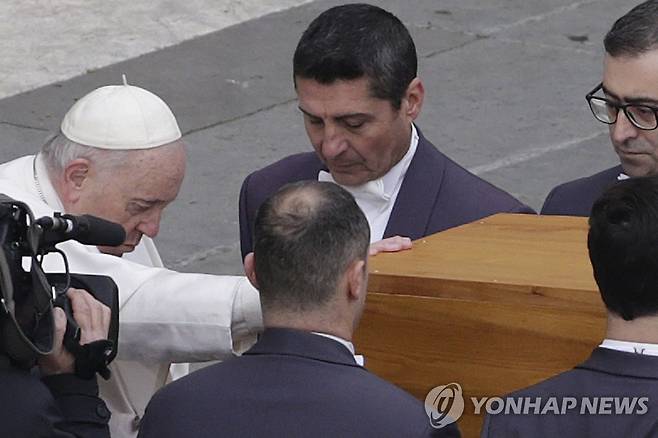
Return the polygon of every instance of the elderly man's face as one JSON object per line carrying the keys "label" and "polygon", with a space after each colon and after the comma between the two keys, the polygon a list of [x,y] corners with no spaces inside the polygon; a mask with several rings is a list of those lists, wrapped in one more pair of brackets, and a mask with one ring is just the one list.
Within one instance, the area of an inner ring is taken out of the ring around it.
{"label": "elderly man's face", "polygon": [[177,144],[130,153],[130,162],[123,163],[109,171],[92,165],[75,208],[74,214],[91,214],[120,224],[126,229],[126,239],[123,245],[116,247],[98,247],[102,252],[119,256],[124,253],[133,251],[140,241],[143,234],[154,238],[158,233],[162,214],[165,207],[176,198],[184,177],[186,160],[184,146],[180,141]]}
{"label": "elderly man's face", "polygon": [[[603,87],[607,98],[622,103],[639,103],[658,107],[658,50],[653,50],[642,55],[631,57],[624,56],[616,57],[606,55],[604,65]],[[623,111],[619,111],[616,123],[609,127],[610,138],[617,153],[625,173],[633,177],[652,175],[658,174],[658,130],[642,130],[634,126],[628,119]]]}
{"label": "elderly man's face", "polygon": [[[315,151],[328,168],[337,183],[349,186],[359,185],[382,176],[390,170],[404,155],[409,148],[411,132],[411,122],[417,114],[421,105],[411,108],[408,99],[404,99],[400,110],[396,110],[389,101],[370,96],[368,79],[340,80],[330,84],[322,84],[312,79],[297,78],[296,82],[299,108],[304,115],[305,128]],[[412,106],[417,103],[414,96]]]}

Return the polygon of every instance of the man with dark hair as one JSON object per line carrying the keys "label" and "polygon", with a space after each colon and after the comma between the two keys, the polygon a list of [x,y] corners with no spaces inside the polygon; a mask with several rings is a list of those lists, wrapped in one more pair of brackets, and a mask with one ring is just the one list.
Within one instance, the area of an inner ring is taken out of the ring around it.
{"label": "man with dark hair", "polygon": [[620,165],[587,177],[568,182],[553,188],[545,200],[541,214],[588,216],[594,202],[606,188],[623,179],[658,174],[658,64],[658,0],[649,0],[637,6],[616,21],[604,39],[605,51],[603,79],[586,97],[594,117],[599,121],[609,125],[609,132],[611,141],[620,161]]}
{"label": "man with dark hair", "polygon": [[433,429],[421,402],[409,394],[369,373],[358,362],[351,340],[363,310],[366,297],[369,227],[365,217],[350,194],[337,185],[324,182],[303,181],[285,186],[259,208],[255,223],[255,249],[245,259],[246,274],[260,292],[265,330],[256,345],[242,356],[198,371],[167,386],[157,393],[149,404],[140,432],[140,437],[227,437],[396,437],[459,436],[454,424],[442,429]]}
{"label": "man with dark hair", "polygon": [[[658,430],[658,292],[658,176],[631,178],[608,189],[594,204],[589,221],[588,248],[595,278],[608,313],[606,338],[593,352],[589,359],[572,370],[510,395],[515,400],[540,400],[520,415],[501,414],[488,416],[482,430],[482,437],[537,436],[583,437],[656,436]],[[550,398],[557,399],[552,409]]]}
{"label": "man with dark hair", "polygon": [[415,239],[499,212],[533,212],[510,195],[470,173],[439,152],[422,134],[413,123],[421,111],[425,89],[417,73],[417,57],[414,43],[406,28],[397,17],[379,7],[363,4],[349,4],[329,9],[315,19],[301,37],[293,58],[293,79],[306,130],[315,152],[292,155],[249,175],[243,183],[240,196],[240,232],[243,257],[253,249],[252,231],[257,209],[264,200],[286,183],[302,180],[334,181],[353,194],[370,223],[372,243],[397,235]]}

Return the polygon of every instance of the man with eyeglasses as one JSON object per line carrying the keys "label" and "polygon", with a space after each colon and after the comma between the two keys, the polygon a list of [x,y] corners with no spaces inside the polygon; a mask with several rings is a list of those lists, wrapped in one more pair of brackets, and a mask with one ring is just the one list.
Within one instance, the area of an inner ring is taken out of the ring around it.
{"label": "man with eyeglasses", "polygon": [[620,161],[620,165],[590,176],[559,185],[550,192],[544,203],[541,214],[588,216],[595,199],[609,187],[620,180],[641,176],[658,175],[658,43],[658,0],[649,0],[637,6],[616,21],[604,39],[605,51],[603,81],[585,96],[596,120],[609,125],[610,138]]}

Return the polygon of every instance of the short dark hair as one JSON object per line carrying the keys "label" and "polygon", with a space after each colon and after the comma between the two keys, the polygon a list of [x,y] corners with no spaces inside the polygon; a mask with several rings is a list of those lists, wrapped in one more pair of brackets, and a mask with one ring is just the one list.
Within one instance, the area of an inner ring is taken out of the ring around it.
{"label": "short dark hair", "polygon": [[335,293],[339,280],[349,265],[357,259],[366,260],[369,245],[370,233],[368,222],[352,196],[344,189],[334,183],[311,181],[301,181],[283,187],[261,205],[258,211],[254,229],[255,241],[254,248],[255,272],[264,311],[275,309],[293,311],[305,311],[319,308],[328,302]]}
{"label": "short dark hair", "polygon": [[603,300],[608,310],[620,316],[626,321],[639,317],[658,314],[658,177],[640,177],[623,181],[608,189],[594,204],[589,221],[588,248],[595,278]]}
{"label": "short dark hair", "polygon": [[331,8],[319,15],[309,26],[303,34],[297,46],[293,61],[293,79],[300,78],[312,79],[323,84],[330,84],[337,80],[352,80],[366,76],[369,81],[370,91],[374,97],[390,101],[395,109],[399,109],[405,93],[410,83],[417,75],[417,58],[415,45],[407,29],[398,18],[386,10],[367,4],[348,4]]}
{"label": "short dark hair", "polygon": [[649,0],[633,8],[626,14],[617,20],[605,37],[604,42],[605,48],[607,53],[614,57],[621,56],[637,56],[654,49],[658,47],[658,0]]}

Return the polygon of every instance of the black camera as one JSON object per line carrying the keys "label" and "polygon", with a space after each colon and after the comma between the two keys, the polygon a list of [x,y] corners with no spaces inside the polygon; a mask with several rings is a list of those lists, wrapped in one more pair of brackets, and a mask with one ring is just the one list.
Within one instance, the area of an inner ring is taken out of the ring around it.
{"label": "black camera", "polygon": [[[35,219],[29,207],[25,204],[0,194],[0,352],[6,355],[18,366],[28,368],[33,367],[38,356],[52,352],[54,331],[53,306],[62,307],[67,317],[67,326],[63,345],[75,356],[75,372],[81,378],[91,378],[97,372],[107,380],[110,376],[107,366],[117,355],[119,322],[118,317],[118,289],[113,280],[106,276],[71,274],[68,270],[68,262],[64,253],[55,247],[57,243],[72,239],[85,244],[109,246],[121,245],[125,238],[125,232],[120,225],[88,215],[78,216],[56,214],[52,216]],[[80,331],[74,319],[69,301],[65,294],[70,286],[87,290],[92,296],[109,307],[111,311],[111,320],[108,339],[80,346]],[[57,253],[62,257],[64,272],[46,274],[42,268],[43,257],[49,253]]]}

